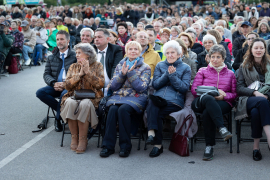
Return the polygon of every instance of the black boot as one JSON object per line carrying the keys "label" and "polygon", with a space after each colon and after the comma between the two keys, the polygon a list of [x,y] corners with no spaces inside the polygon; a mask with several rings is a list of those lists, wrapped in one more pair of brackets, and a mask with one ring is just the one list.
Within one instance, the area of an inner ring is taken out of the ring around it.
{"label": "black boot", "polygon": [[55,131],[57,132],[61,132],[62,130],[62,125],[60,121],[60,120],[55,119],[55,125],[54,123],[55,127]]}

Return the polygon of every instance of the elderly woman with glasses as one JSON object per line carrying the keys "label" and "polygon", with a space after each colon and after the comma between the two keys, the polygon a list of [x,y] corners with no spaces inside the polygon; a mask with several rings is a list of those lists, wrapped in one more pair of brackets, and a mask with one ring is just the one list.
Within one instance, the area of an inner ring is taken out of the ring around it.
{"label": "elderly woman with glasses", "polygon": [[[88,43],[80,43],[74,47],[76,53],[77,63],[72,64],[69,69],[67,75],[65,83],[65,88],[68,92],[63,96],[61,103],[61,116],[64,122],[68,123],[71,134],[71,143],[70,148],[77,153],[84,153],[86,149],[88,141],[87,138],[89,123],[94,130],[96,128],[98,123],[98,119],[95,111],[97,108],[100,101],[103,96],[102,88],[104,87],[105,81],[102,63],[97,62],[97,56],[95,51],[93,47]],[[95,99],[84,99],[79,101],[74,99],[74,92],[83,89],[92,90],[95,94]]]}
{"label": "elderly woman with glasses", "polygon": [[[235,98],[237,97],[236,88],[236,79],[234,73],[228,69],[224,62],[226,56],[226,52],[223,46],[219,45],[213,45],[208,51],[207,55],[209,60],[207,67],[200,68],[196,75],[191,88],[191,91],[195,98],[195,99],[192,103],[192,108],[194,112],[201,113],[204,115],[202,116],[204,131],[206,144],[206,148],[204,153],[203,160],[209,161],[213,159],[214,153],[213,147],[215,144],[215,140],[216,128],[218,128],[222,138],[226,141],[232,137],[232,135],[227,129],[224,125],[223,115],[230,112],[233,106]],[[195,89],[199,86],[212,86],[217,87],[220,95],[214,97],[210,95],[206,95],[202,97],[197,97]]]}
{"label": "elderly woman with glasses", "polygon": [[114,75],[109,84],[108,88],[114,92],[106,104],[109,108],[106,123],[106,130],[102,145],[103,148],[99,155],[102,157],[107,157],[115,152],[115,146],[117,138],[117,132],[116,127],[118,121],[119,133],[119,144],[120,148],[119,157],[128,157],[131,151],[132,147],[130,136],[131,130],[131,125],[132,117],[135,117],[143,113],[147,103],[147,92],[149,84],[150,84],[151,70],[150,66],[144,63],[144,59],[140,56],[142,49],[141,45],[137,41],[132,41],[127,43],[125,47],[126,51],[126,56],[117,66],[115,70]]}
{"label": "elderly woman with glasses", "polygon": [[191,79],[191,68],[187,64],[183,62],[181,58],[182,54],[182,50],[177,41],[173,40],[166,43],[163,48],[163,52],[166,56],[166,60],[158,63],[155,69],[153,79],[152,86],[156,91],[154,94],[149,96],[149,101],[146,109],[147,111],[147,116],[148,138],[146,143],[154,146],[152,150],[149,155],[151,157],[156,157],[160,155],[163,151],[162,140],[163,121],[166,116],[173,112],[179,111],[184,107],[184,103],[185,95],[189,88]]}

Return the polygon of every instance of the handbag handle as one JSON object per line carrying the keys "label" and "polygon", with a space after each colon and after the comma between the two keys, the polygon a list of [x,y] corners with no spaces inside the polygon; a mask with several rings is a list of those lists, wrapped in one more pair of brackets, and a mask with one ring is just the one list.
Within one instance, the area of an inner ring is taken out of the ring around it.
{"label": "handbag handle", "polygon": [[190,122],[186,131],[184,134],[184,136],[187,136],[189,128],[190,128],[193,122],[193,118],[191,114],[189,114],[184,120],[182,124],[177,133],[177,135],[181,135],[181,133],[179,132],[181,132],[183,127],[188,120],[190,119]]}

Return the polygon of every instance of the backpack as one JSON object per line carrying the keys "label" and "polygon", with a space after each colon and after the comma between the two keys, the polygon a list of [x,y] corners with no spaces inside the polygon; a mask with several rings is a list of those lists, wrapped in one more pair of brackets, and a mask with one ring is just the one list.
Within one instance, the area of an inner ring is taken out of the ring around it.
{"label": "backpack", "polygon": [[17,74],[18,72],[18,70],[17,57],[12,57],[11,61],[11,65],[10,65],[8,70],[10,74]]}

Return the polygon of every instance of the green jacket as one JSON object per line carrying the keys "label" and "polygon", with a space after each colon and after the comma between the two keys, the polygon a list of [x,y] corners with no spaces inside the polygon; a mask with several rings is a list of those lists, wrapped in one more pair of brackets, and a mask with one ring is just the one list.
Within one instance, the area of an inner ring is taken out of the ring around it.
{"label": "green jacket", "polygon": [[55,31],[54,29],[51,35],[50,34],[49,30],[47,30],[48,34],[48,38],[47,43],[49,47],[48,50],[51,51],[57,46],[56,39],[56,35],[58,31],[56,28]]}
{"label": "green jacket", "polygon": [[1,53],[6,57],[9,52],[10,49],[14,41],[14,37],[10,34],[6,34],[2,33],[1,35],[0,33],[0,53]]}

